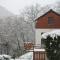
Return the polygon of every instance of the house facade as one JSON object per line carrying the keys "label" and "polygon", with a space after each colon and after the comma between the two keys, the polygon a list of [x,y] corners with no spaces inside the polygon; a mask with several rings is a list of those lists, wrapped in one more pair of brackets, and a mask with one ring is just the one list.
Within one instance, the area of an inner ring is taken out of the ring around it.
{"label": "house facade", "polygon": [[[35,33],[36,31],[35,36],[35,42],[36,48],[40,48],[44,48],[44,45],[42,40],[41,39],[43,33],[49,32],[56,29],[60,29],[60,14],[55,11],[53,11],[52,9],[50,10],[43,15],[37,18],[35,22]],[[37,46],[38,46],[39,47],[37,47]]]}

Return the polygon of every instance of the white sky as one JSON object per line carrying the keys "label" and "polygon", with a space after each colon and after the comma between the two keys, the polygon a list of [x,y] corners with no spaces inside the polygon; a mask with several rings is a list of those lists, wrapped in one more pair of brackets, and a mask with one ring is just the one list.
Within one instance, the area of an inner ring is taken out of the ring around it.
{"label": "white sky", "polygon": [[42,4],[40,5],[44,6],[48,4],[54,3],[55,2],[60,0],[0,0],[0,5],[1,5],[6,8],[11,12],[15,14],[19,14],[19,11],[23,9],[24,7],[29,6],[33,4],[33,5],[37,3]]}

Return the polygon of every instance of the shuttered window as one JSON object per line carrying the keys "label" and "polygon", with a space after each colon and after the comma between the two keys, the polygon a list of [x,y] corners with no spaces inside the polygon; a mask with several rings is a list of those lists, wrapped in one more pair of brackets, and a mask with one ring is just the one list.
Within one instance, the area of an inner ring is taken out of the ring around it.
{"label": "shuttered window", "polygon": [[50,25],[54,23],[53,17],[48,17],[48,24]]}

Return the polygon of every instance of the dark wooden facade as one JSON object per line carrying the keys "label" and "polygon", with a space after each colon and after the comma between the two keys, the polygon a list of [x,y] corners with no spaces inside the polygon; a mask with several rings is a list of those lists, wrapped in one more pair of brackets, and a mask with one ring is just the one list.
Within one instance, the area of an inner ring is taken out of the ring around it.
{"label": "dark wooden facade", "polygon": [[[34,27],[39,28],[60,28],[60,14],[59,14],[52,10],[49,10],[48,12],[36,19],[36,26]],[[50,22],[49,20],[50,18]]]}

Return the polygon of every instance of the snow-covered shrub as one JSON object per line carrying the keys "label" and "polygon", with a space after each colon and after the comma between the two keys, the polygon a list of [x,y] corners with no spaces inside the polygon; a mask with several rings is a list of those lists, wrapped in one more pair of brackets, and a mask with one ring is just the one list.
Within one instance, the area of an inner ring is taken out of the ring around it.
{"label": "snow-covered shrub", "polygon": [[[52,32],[48,33],[46,35],[46,33],[42,35],[42,40],[44,41],[45,49],[47,53],[47,56],[49,60],[58,60],[56,59],[60,60],[60,33],[59,35],[56,33],[50,33]],[[57,30],[57,32],[58,32],[58,31]]]}
{"label": "snow-covered shrub", "polygon": [[3,54],[1,55],[0,56],[0,60],[10,60],[11,58],[11,56],[9,55]]}

